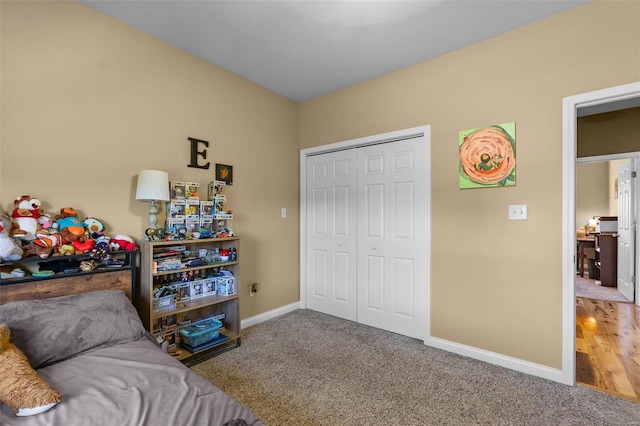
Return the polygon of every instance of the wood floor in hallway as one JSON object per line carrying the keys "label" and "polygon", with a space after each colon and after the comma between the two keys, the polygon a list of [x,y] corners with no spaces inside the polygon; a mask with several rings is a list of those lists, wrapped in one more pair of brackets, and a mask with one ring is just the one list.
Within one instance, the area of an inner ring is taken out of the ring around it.
{"label": "wood floor in hallway", "polygon": [[577,297],[576,302],[576,382],[622,398],[640,402],[640,307],[633,304]]}

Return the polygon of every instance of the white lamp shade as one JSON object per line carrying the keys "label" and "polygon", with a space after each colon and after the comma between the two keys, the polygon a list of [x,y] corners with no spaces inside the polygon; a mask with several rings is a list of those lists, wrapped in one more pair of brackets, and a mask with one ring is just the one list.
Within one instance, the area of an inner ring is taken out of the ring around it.
{"label": "white lamp shade", "polygon": [[159,201],[170,201],[169,188],[168,173],[166,172],[155,170],[144,170],[139,172],[137,185],[136,200],[143,201],[150,201],[154,200]]}

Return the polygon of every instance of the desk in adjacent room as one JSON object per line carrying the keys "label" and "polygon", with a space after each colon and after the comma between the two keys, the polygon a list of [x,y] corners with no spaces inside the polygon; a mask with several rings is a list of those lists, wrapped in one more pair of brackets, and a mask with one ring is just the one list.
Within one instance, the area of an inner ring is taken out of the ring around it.
{"label": "desk in adjacent room", "polygon": [[577,258],[578,265],[578,273],[582,278],[584,275],[584,264],[585,256],[584,249],[590,247],[595,249],[595,238],[586,236],[587,237],[577,237],[577,247],[578,259]]}

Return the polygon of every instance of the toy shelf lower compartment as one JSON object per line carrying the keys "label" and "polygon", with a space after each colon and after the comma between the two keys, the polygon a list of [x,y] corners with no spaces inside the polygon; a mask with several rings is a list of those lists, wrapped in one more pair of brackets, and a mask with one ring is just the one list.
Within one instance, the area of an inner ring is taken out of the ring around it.
{"label": "toy shelf lower compartment", "polygon": [[219,342],[214,345],[198,350],[192,352],[183,347],[180,343],[176,344],[176,350],[182,351],[181,355],[175,358],[181,361],[195,355],[215,349],[217,347],[236,340],[240,336],[236,333],[234,333],[229,330],[220,331],[220,335],[224,335],[227,339],[227,340]]}
{"label": "toy shelf lower compartment", "polygon": [[176,307],[172,309],[157,311],[153,311],[151,314],[151,319],[153,320],[171,315],[178,314],[227,302],[229,301],[238,299],[238,294],[228,295],[230,296],[213,295],[176,303]]}
{"label": "toy shelf lower compartment", "polygon": [[190,367],[203,361],[209,359],[229,350],[239,347],[241,343],[241,339],[240,335],[229,330],[226,329],[220,332],[221,335],[225,335],[228,339],[208,348],[198,351],[192,353],[185,349],[178,343],[174,349],[171,349],[169,353],[180,351],[180,354],[173,357],[180,361],[188,367]]}

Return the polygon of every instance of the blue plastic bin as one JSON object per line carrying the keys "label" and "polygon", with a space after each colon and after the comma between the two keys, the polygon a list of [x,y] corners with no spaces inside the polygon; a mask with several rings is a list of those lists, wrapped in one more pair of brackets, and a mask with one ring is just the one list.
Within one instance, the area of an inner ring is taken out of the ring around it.
{"label": "blue plastic bin", "polygon": [[195,347],[199,346],[219,337],[219,330],[222,326],[222,322],[212,319],[197,322],[180,330],[181,340],[189,346]]}

